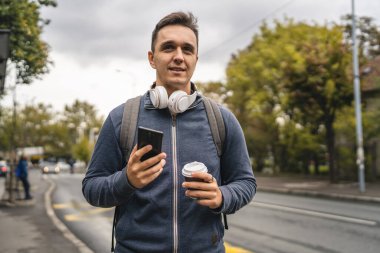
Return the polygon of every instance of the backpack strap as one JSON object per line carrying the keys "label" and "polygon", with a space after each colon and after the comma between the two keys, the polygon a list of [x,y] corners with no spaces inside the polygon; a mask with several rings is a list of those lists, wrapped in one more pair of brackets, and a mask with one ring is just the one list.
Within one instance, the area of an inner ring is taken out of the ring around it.
{"label": "backpack strap", "polygon": [[[120,132],[120,143],[122,151],[124,158],[128,161],[131,152],[133,148],[133,144],[135,136],[137,123],[139,112],[140,106],[141,96],[138,96],[127,100],[124,106],[124,110],[123,114],[121,127]],[[114,235],[116,227],[119,210],[118,206],[116,205],[113,220],[112,234],[111,247],[111,252],[114,252]]]}
{"label": "backpack strap", "polygon": [[133,144],[135,137],[137,123],[139,112],[140,106],[141,96],[138,96],[128,100],[125,104],[124,109],[120,133],[120,142],[124,158],[128,161],[131,152],[133,148]]}
{"label": "backpack strap", "polygon": [[215,145],[216,145],[218,156],[221,157],[223,150],[223,146],[225,139],[225,127],[223,118],[220,110],[217,103],[213,100],[207,97],[203,96],[203,99],[208,119],[210,125],[211,131]]}
{"label": "backpack strap", "polygon": [[[216,145],[218,156],[221,157],[222,155],[226,132],[225,131],[225,126],[223,118],[219,107],[217,103],[213,100],[207,97],[203,96],[203,99],[211,131],[215,145]],[[227,231],[228,229],[227,217],[225,213],[223,213],[223,216],[224,226]]]}

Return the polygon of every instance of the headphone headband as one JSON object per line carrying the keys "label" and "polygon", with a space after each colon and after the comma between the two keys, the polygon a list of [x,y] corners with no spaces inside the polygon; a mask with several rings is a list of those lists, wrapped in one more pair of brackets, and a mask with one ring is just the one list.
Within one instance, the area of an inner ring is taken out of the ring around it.
{"label": "headphone headband", "polygon": [[166,89],[162,86],[157,86],[149,91],[151,101],[154,107],[160,109],[166,108],[168,107],[171,113],[177,114],[186,111],[190,106],[196,99],[197,94],[196,89],[192,94],[188,95],[186,92],[179,90],[174,92],[168,97]]}

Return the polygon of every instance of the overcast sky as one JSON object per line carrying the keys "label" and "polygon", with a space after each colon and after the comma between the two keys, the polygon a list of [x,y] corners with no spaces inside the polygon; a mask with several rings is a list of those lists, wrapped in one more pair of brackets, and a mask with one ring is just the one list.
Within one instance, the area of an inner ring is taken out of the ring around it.
{"label": "overcast sky", "polygon": [[[351,12],[351,0],[138,0],[113,0],[109,1],[99,0],[58,0],[58,8],[43,8],[41,17],[50,19],[51,23],[44,29],[43,39],[51,46],[50,58],[55,62],[49,74],[45,75],[42,80],[35,80],[31,86],[21,86],[17,88],[17,99],[20,104],[41,102],[53,105],[55,110],[62,110],[65,104],[72,104],[75,99],[85,100],[95,105],[99,112],[106,116],[110,110],[132,97],[144,93],[155,79],[155,73],[148,63],[147,53],[150,48],[151,33],[156,23],[164,16],[174,11],[191,11],[197,17],[200,31],[199,38],[199,61],[192,81],[216,81],[225,79],[224,71],[231,55],[249,44],[252,37],[258,30],[260,23],[265,19],[269,22],[276,18],[282,20],[285,16],[309,22],[316,21],[320,23],[338,21],[341,16]],[[356,0],[356,14],[361,16],[366,15],[374,18],[380,26],[380,0]],[[11,105],[11,96],[9,95],[2,101],[2,105]],[[8,88],[14,80],[10,76],[6,84]]]}

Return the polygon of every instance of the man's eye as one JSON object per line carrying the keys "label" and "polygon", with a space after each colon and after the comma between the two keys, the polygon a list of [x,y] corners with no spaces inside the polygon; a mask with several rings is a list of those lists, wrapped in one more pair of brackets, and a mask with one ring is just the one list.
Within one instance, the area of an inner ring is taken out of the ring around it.
{"label": "man's eye", "polygon": [[170,45],[167,45],[163,46],[163,48],[164,51],[173,50],[174,48],[174,46]]}
{"label": "man's eye", "polygon": [[189,53],[190,54],[194,52],[194,49],[191,47],[184,47],[183,50],[185,53]]}

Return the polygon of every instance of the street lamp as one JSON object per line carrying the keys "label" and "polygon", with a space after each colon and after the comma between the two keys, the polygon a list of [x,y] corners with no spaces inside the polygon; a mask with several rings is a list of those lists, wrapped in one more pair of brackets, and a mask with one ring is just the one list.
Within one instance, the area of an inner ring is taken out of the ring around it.
{"label": "street lamp", "polygon": [[356,38],[356,33],[355,10],[355,2],[356,1],[352,0],[352,36],[353,60],[354,82],[355,113],[356,117],[357,146],[357,162],[358,168],[359,188],[360,192],[365,192],[365,172],[364,160],[363,137],[362,122],[361,109],[360,86],[360,81],[358,61],[358,56]]}
{"label": "street lamp", "polygon": [[0,29],[0,94],[1,96],[4,92],[5,81],[6,71],[6,65],[7,59],[9,56],[9,38],[10,30],[6,29]]}

